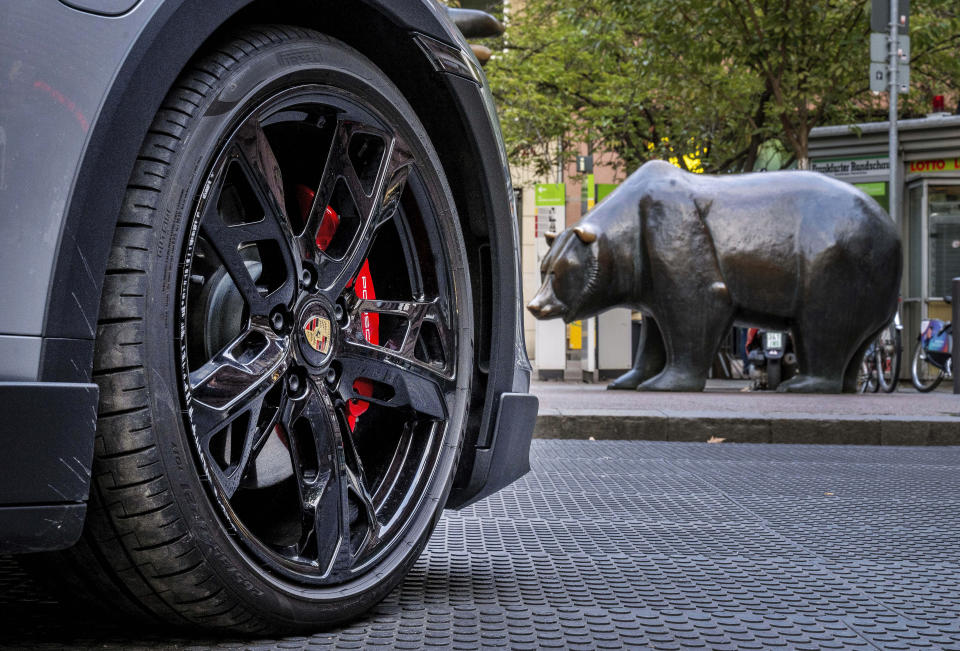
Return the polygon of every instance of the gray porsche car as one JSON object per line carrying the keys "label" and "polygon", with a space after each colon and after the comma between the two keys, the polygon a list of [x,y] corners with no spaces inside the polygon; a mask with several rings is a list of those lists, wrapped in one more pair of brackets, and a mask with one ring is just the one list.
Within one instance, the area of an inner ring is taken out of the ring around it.
{"label": "gray porsche car", "polygon": [[537,411],[521,330],[517,220],[503,146],[487,83],[464,38],[436,0],[289,0],[46,0],[0,4],[0,553],[31,553],[26,563],[75,598],[147,620],[244,632],[288,631],[330,625],[362,613],[398,583],[419,556],[443,508],[458,508],[501,488],[527,471],[529,443]]}

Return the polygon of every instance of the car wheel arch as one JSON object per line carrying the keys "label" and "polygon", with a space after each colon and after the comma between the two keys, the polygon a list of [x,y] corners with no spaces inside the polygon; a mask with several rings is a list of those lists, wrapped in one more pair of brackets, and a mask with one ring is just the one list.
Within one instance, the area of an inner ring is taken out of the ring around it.
{"label": "car wheel arch", "polygon": [[[170,87],[193,57],[227,33],[249,24],[272,22],[317,29],[352,46],[380,66],[409,99],[439,153],[450,180],[468,250],[477,329],[477,379],[466,446],[472,446],[492,424],[491,393],[488,389],[489,360],[497,326],[497,308],[517,302],[516,224],[495,207],[513,197],[486,197],[484,174],[503,174],[503,169],[491,169],[492,152],[478,152],[460,102],[465,93],[479,96],[473,81],[438,73],[414,40],[409,24],[397,25],[398,16],[374,3],[361,3],[347,10],[335,3],[314,11],[302,11],[306,3],[281,11],[265,0],[237,0],[206,6],[198,13],[192,0],[159,2],[107,92],[75,175],[73,190],[62,224],[58,252],[44,318],[40,378],[49,381],[89,381],[101,288],[117,214],[144,135]],[[454,487],[467,484],[473,462],[469,454]],[[369,39],[371,23],[381,32],[391,30],[398,38]],[[496,131],[480,135],[495,145]],[[389,44],[406,44],[400,56]],[[348,20],[347,11],[356,11],[360,20]]]}

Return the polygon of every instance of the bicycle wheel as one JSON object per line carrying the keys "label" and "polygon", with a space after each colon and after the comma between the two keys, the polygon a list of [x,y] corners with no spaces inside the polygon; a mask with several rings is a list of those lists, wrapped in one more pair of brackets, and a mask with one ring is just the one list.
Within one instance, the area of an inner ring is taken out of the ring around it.
{"label": "bicycle wheel", "polygon": [[913,384],[918,391],[923,392],[928,392],[934,390],[941,382],[944,375],[943,371],[929,362],[923,349],[922,342],[918,341],[914,353],[911,368],[911,375]]}
{"label": "bicycle wheel", "polygon": [[892,322],[880,335],[877,347],[876,363],[878,371],[879,388],[888,393],[893,392],[898,384],[901,366],[902,350],[901,333]]}
{"label": "bicycle wheel", "polygon": [[879,384],[877,378],[878,375],[875,361],[876,357],[874,351],[876,346],[872,346],[865,354],[858,373],[857,382],[857,393],[874,393],[878,391]]}

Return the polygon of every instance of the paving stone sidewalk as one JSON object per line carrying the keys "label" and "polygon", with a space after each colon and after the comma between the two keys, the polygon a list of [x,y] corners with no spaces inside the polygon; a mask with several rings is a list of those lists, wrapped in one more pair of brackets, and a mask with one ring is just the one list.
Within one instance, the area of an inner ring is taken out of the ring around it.
{"label": "paving stone sidewalk", "polygon": [[951,394],[946,388],[927,394],[919,393],[908,383],[893,393],[825,395],[745,392],[748,381],[710,381],[703,393],[660,393],[606,390],[606,383],[533,382],[530,390],[541,399],[535,437],[583,439],[592,436],[597,439],[703,441],[716,437],[735,442],[886,445],[960,445],[960,396]]}

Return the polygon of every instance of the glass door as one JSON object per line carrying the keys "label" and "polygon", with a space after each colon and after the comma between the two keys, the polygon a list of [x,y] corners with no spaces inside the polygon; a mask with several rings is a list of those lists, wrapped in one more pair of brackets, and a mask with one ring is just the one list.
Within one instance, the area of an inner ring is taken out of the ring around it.
{"label": "glass door", "polygon": [[922,179],[910,184],[907,189],[906,214],[901,228],[905,255],[902,288],[904,301],[903,305],[904,345],[905,354],[909,354],[918,335],[921,320],[931,318],[951,320],[951,308],[942,298],[951,292],[951,278],[960,277],[960,180]]}
{"label": "glass door", "polygon": [[933,302],[940,302],[943,297],[951,292],[951,282],[953,278],[960,277],[960,185],[949,185],[929,183],[927,188],[928,260],[928,271],[927,296]]}

